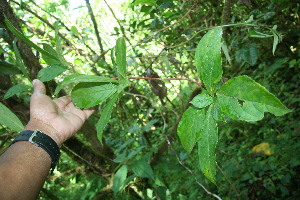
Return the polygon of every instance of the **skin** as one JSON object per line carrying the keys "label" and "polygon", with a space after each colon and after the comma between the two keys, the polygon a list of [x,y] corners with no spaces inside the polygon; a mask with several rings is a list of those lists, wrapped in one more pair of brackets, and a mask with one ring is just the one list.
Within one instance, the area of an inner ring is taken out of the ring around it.
{"label": "skin", "polygon": [[[0,156],[0,200],[29,200],[36,199],[44,183],[49,171],[51,164],[51,159],[48,153],[41,148],[34,145],[26,141],[18,141],[11,146]],[[31,97],[30,102],[30,120],[24,130],[34,130],[38,129],[49,136],[60,146],[77,132],[88,118],[95,110],[89,109],[81,110],[75,107],[70,97],[61,97],[55,100],[53,100],[46,95],[46,90],[44,84],[36,78],[33,82],[34,88],[34,92]]]}

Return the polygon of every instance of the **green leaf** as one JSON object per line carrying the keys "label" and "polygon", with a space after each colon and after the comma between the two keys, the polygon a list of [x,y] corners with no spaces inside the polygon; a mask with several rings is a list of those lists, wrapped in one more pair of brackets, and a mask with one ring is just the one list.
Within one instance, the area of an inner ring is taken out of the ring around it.
{"label": "green leaf", "polygon": [[74,34],[75,35],[79,35],[78,29],[74,26],[73,27],[72,25],[71,30]]}
{"label": "green leaf", "polygon": [[134,5],[142,4],[145,5],[145,4],[150,6],[154,6],[156,4],[155,0],[136,0],[134,3]]}
{"label": "green leaf", "polygon": [[56,48],[56,54],[59,60],[63,66],[67,67],[71,65],[71,64],[66,61],[63,55],[65,54],[63,54],[62,43],[62,39],[59,35],[59,23],[57,20],[54,25],[55,27],[55,32]]}
{"label": "green leaf", "polygon": [[231,63],[231,58],[228,51],[227,45],[224,43],[223,42],[222,46],[221,46],[227,60],[230,65]]}
{"label": "green leaf", "polygon": [[16,59],[16,61],[17,67],[18,65],[25,77],[26,77],[30,80],[31,80],[26,66],[24,64],[18,49],[16,43],[16,39],[14,39],[13,43],[13,47]]}
{"label": "green leaf", "polygon": [[32,87],[24,84],[19,84],[17,85],[16,85],[12,87],[8,90],[4,96],[4,100],[9,98],[14,95],[19,94],[30,89]]}
{"label": "green leaf", "polygon": [[115,150],[115,153],[118,154],[130,144],[135,141],[135,138],[132,138],[130,139],[125,142],[119,147]]}
{"label": "green leaf", "polygon": [[22,74],[22,71],[19,70],[18,67],[10,63],[5,61],[6,60],[0,60],[0,74],[11,75]]}
{"label": "green leaf", "polygon": [[23,124],[22,123],[16,115],[12,112],[4,105],[0,102],[0,124],[4,125],[5,126],[14,131],[19,132],[23,130],[24,128]]}
{"label": "green leaf", "polygon": [[63,81],[59,83],[55,91],[55,95],[57,95],[64,85],[71,84],[71,83],[86,82],[90,82],[107,83],[116,83],[119,81],[105,77],[98,76],[94,75],[89,75],[77,74],[73,74],[68,76],[63,80]]}
{"label": "green leaf", "polygon": [[44,54],[42,54],[42,57],[45,62],[49,65],[51,66],[58,65],[62,65],[58,58],[58,56],[55,50],[49,45],[45,43],[43,43],[43,49],[47,51],[57,58],[58,59],[55,59],[51,58]]}
{"label": "green leaf", "polygon": [[67,70],[67,68],[57,65],[53,65],[55,66],[49,66],[40,70],[38,73],[38,77],[40,81],[44,82],[49,81],[53,79]]}
{"label": "green leaf", "polygon": [[222,70],[221,49],[222,41],[221,43],[222,33],[222,29],[221,27],[217,27],[211,30],[206,34],[204,36],[199,43],[197,48],[195,57],[196,67],[201,80],[202,80],[206,88],[211,95],[214,93],[217,83],[219,82],[222,76]]}
{"label": "green leaf", "polygon": [[291,111],[287,108],[272,94],[268,91],[262,86],[247,76],[238,76],[226,82],[220,89],[217,93],[217,97],[221,107],[223,113],[229,117],[233,119],[248,121],[256,121],[261,120],[264,116],[264,112],[269,112],[277,116],[281,116]]}
{"label": "green leaf", "polygon": [[277,34],[273,33],[274,38],[273,42],[273,46],[272,51],[273,55],[275,55],[276,48],[279,42],[279,39]]}
{"label": "green leaf", "polygon": [[212,115],[215,120],[216,121],[220,121],[224,122],[226,121],[224,117],[224,114],[223,114],[219,103],[217,99],[216,97],[212,105]]}
{"label": "green leaf", "polygon": [[143,160],[138,160],[133,163],[131,167],[132,167],[132,171],[133,171],[135,175],[140,176],[138,177],[150,178],[154,179],[153,172],[151,166],[146,161],[142,159]]}
{"label": "green leaf", "polygon": [[141,146],[131,151],[129,151],[131,152],[127,155],[126,160],[129,160],[136,156],[136,155],[142,151],[145,147],[146,146]]}
{"label": "green leaf", "polygon": [[38,51],[42,54],[44,54],[49,57],[53,59],[58,59],[50,53],[39,47],[28,39],[19,31],[11,24],[7,18],[5,18],[5,22],[7,27],[17,38],[21,40],[26,44],[32,47]]}
{"label": "green leaf", "polygon": [[97,135],[98,139],[102,144],[102,139],[103,131],[111,116],[112,111],[115,103],[117,101],[118,95],[119,94],[115,93],[104,106],[104,108],[102,112],[101,111],[101,116],[99,120],[96,125]]}
{"label": "green leaf", "polygon": [[289,61],[289,57],[285,57],[287,58],[282,58],[276,59],[276,61],[270,66],[266,69],[264,73],[269,76],[271,75],[271,77],[273,73],[278,69],[284,66],[284,64],[288,62]]}
{"label": "green leaf", "polygon": [[200,94],[194,97],[192,101],[190,103],[196,107],[199,108],[203,108],[210,105],[212,102],[213,104],[213,98],[207,94],[203,93],[201,94]]}
{"label": "green leaf", "polygon": [[124,185],[127,176],[128,170],[127,165],[122,165],[124,166],[121,166],[115,174],[113,180],[113,184],[112,189],[114,193],[115,197],[116,196],[118,192],[122,190],[124,188],[125,184]]}
{"label": "green leaf", "polygon": [[86,83],[78,83],[73,89],[71,95],[73,101],[77,107],[82,108],[89,108],[99,104],[103,102],[112,95],[117,92],[117,86],[112,84]]}
{"label": "green leaf", "polygon": [[196,109],[192,107],[189,107],[184,113],[180,122],[178,126],[177,133],[181,142],[181,143],[186,151],[190,153],[195,145],[200,136],[200,133],[203,127],[202,123],[205,117],[205,114],[204,109]]}
{"label": "green leaf", "polygon": [[212,114],[212,104],[207,111],[205,118],[203,122],[203,128],[201,132],[199,141],[198,142],[198,154],[200,165],[201,170],[208,179],[215,184],[216,184],[215,176],[216,174],[216,156],[215,152],[216,146],[218,139],[218,130],[216,122],[213,117]]}
{"label": "green leaf", "polygon": [[256,46],[256,44],[249,44],[249,45],[244,47],[236,52],[236,54],[237,60],[241,60],[242,59],[246,62],[250,64],[252,66],[256,64],[258,57],[258,52]]}
{"label": "green leaf", "polygon": [[122,84],[127,82],[126,73],[126,68],[127,64],[126,59],[126,46],[125,39],[122,37],[117,40],[115,50],[115,54],[117,67],[119,82]]}
{"label": "green leaf", "polygon": [[167,2],[163,2],[162,5],[161,3],[158,9],[163,10],[161,9],[174,8],[175,6],[175,4],[171,1],[165,1]]}

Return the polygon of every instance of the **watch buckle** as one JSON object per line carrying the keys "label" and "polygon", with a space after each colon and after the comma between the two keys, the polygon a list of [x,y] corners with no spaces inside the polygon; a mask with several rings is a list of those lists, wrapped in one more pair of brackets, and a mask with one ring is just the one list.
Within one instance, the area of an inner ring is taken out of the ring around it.
{"label": "watch buckle", "polygon": [[28,140],[30,143],[35,144],[35,142],[33,140],[34,137],[36,137],[37,133],[39,130],[35,130],[32,134]]}

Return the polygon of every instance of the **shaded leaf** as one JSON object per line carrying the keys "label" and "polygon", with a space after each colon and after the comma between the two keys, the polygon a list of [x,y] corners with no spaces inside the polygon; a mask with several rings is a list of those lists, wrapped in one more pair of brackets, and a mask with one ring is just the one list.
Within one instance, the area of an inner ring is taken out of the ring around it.
{"label": "shaded leaf", "polygon": [[223,113],[231,118],[236,119],[247,121],[256,121],[261,120],[264,116],[264,112],[269,112],[277,116],[283,115],[291,111],[282,104],[274,95],[269,92],[262,86],[247,76],[240,76],[229,80],[223,85],[217,93],[217,97],[221,107]]}
{"label": "shaded leaf", "polygon": [[203,122],[203,128],[200,134],[200,138],[198,142],[198,154],[200,165],[201,170],[208,179],[215,184],[216,184],[215,176],[216,174],[216,156],[215,152],[216,146],[218,139],[218,130],[216,122],[213,117],[212,114],[212,104],[207,111],[206,114],[205,119]]}
{"label": "shaded leaf", "polygon": [[14,95],[19,94],[30,89],[32,87],[24,84],[19,84],[17,85],[16,85],[12,87],[8,90],[4,96],[4,100],[9,98],[13,96]]}
{"label": "shaded leaf", "polygon": [[58,84],[57,88],[55,90],[55,95],[57,95],[64,85],[71,84],[71,83],[86,82],[91,82],[108,83],[116,83],[119,81],[105,77],[98,76],[94,75],[89,75],[77,74],[73,74],[64,78],[64,80]]}
{"label": "shaded leaf", "polygon": [[244,47],[236,52],[236,58],[239,63],[241,60],[241,59],[248,63],[252,66],[256,64],[258,57],[258,52],[255,44],[249,44],[249,45]]}
{"label": "shaded leaf", "polygon": [[150,167],[149,163],[142,159],[143,160],[138,160],[134,162],[131,166],[132,167],[132,171],[133,171],[135,175],[140,176],[138,177],[150,178],[154,179],[153,174],[153,172],[151,166]]}
{"label": "shaded leaf", "polygon": [[52,66],[57,65],[62,65],[58,58],[56,51],[49,45],[45,43],[43,43],[43,49],[47,51],[57,58],[58,59],[54,59],[47,56],[48,55],[42,54],[43,61],[44,60],[48,65]]}
{"label": "shaded leaf", "polygon": [[136,150],[130,151],[130,152],[127,157],[126,160],[130,160],[131,159],[135,156],[145,148],[145,146],[141,146],[135,149]]}
{"label": "shaded leaf", "polygon": [[16,38],[13,42],[13,47],[16,59],[16,64],[20,69],[24,75],[24,76],[30,80],[31,80],[26,66],[24,64],[18,49],[16,43]]}
{"label": "shaded leaf", "polygon": [[268,75],[272,75],[272,73],[276,71],[278,69],[284,65],[282,64],[284,64],[289,61],[289,59],[287,56],[286,58],[282,58],[278,59],[269,67],[265,70],[265,74]]}
{"label": "shaded leaf", "polygon": [[221,40],[222,36],[222,29],[221,27],[217,27],[211,30],[206,34],[204,36],[199,43],[197,47],[195,58],[196,66],[198,73],[206,88],[210,94],[213,94],[215,90],[216,85],[220,80],[222,76],[221,50],[221,46],[222,44]]}
{"label": "shaded leaf", "polygon": [[115,93],[104,106],[104,108],[102,112],[101,111],[101,116],[99,120],[96,125],[97,135],[98,139],[102,144],[102,139],[103,131],[111,116],[111,115],[113,108],[113,107],[117,100],[119,94]]}
{"label": "shaded leaf", "polygon": [[121,146],[117,148],[115,152],[117,153],[115,154],[118,154],[125,148],[130,144],[135,141],[135,138],[131,138],[131,139],[125,141],[127,142],[124,142]]}
{"label": "shaded leaf", "polygon": [[11,75],[22,74],[22,71],[18,69],[18,67],[10,63],[5,61],[6,60],[0,60],[0,74]]}
{"label": "shaded leaf", "polygon": [[225,122],[226,121],[224,117],[224,114],[223,114],[219,103],[217,99],[215,97],[215,99],[212,105],[212,115],[215,121],[221,121]]}
{"label": "shaded leaf", "polygon": [[19,132],[23,130],[24,128],[23,124],[22,123],[16,115],[12,112],[4,105],[0,102],[0,124],[5,126],[14,131]]}
{"label": "shaded leaf", "polygon": [[53,79],[61,74],[67,70],[67,68],[61,66],[55,65],[53,66],[49,66],[40,70],[38,73],[38,77],[40,81],[44,82],[49,81]]}
{"label": "shaded leaf", "polygon": [[192,107],[189,107],[184,113],[180,122],[178,126],[177,133],[179,137],[181,143],[186,151],[190,153],[200,136],[200,133],[203,128],[203,124],[202,123],[205,117],[205,113],[204,109],[196,109]]}
{"label": "shaded leaf", "polygon": [[164,3],[160,4],[159,8],[160,10],[170,8],[174,8],[175,6],[173,2],[171,1],[165,1],[167,2],[162,2]]}
{"label": "shaded leaf", "polygon": [[122,190],[124,188],[125,184],[124,185],[127,176],[128,170],[127,165],[122,165],[124,166],[121,166],[115,174],[113,180],[113,184],[112,189],[114,193],[115,197],[116,196],[118,192]]}
{"label": "shaded leaf", "polygon": [[228,51],[227,45],[224,43],[223,42],[222,46],[221,46],[227,60],[230,65],[231,63],[231,58]]}

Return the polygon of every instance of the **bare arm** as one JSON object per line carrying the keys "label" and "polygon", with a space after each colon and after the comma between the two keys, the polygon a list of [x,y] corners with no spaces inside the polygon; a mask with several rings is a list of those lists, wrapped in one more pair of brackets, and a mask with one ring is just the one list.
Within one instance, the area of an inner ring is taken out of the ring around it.
{"label": "bare arm", "polygon": [[[51,159],[48,153],[43,149],[25,141],[20,141],[15,143],[4,152],[0,158],[0,200],[27,200],[36,199],[44,183],[49,171],[51,163]],[[49,136],[60,146],[65,141],[74,135],[81,127],[85,121],[93,112],[93,110],[81,110],[75,107],[71,101],[70,97],[63,97],[53,100],[45,94],[46,92],[44,84],[38,80],[34,80],[34,91],[30,101],[30,122],[26,125],[25,130],[34,130],[38,129]]]}

